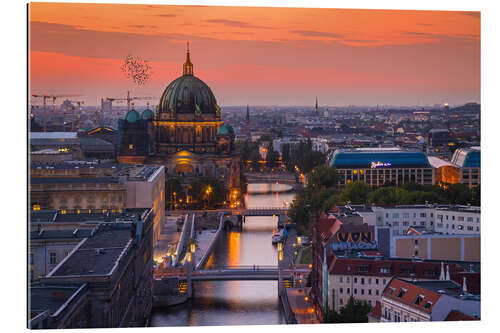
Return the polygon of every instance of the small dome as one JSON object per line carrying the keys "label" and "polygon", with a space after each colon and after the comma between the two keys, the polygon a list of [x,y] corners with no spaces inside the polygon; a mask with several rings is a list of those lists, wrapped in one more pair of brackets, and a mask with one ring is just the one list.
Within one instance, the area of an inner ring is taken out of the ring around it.
{"label": "small dome", "polygon": [[154,114],[154,113],[148,108],[142,112],[141,117],[142,119],[147,120],[153,120]]}
{"label": "small dome", "polygon": [[216,134],[217,135],[229,135],[229,131],[227,127],[224,125],[222,125],[218,130]]}
{"label": "small dome", "polygon": [[125,117],[125,120],[130,123],[134,123],[140,119],[141,118],[138,112],[133,109],[129,111],[128,111]]}
{"label": "small dome", "polygon": [[218,130],[216,134],[217,135],[234,135],[234,130],[231,125],[227,124],[223,124]]}

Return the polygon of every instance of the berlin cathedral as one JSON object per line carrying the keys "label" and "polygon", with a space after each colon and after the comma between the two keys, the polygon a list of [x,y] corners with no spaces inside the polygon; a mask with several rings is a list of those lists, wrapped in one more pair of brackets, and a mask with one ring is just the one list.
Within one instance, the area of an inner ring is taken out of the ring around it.
{"label": "berlin cathedral", "polygon": [[225,184],[232,193],[240,188],[240,178],[239,157],[234,152],[234,140],[235,136],[233,128],[222,121],[221,110],[210,87],[194,75],[193,66],[188,48],[185,62],[183,66],[183,75],[172,81],[165,89],[154,112],[148,108],[140,114],[132,108],[126,115],[124,119],[120,119],[118,125],[119,138],[118,161],[122,163],[165,165],[166,178],[177,176],[183,183],[195,177],[211,177],[223,180]]}

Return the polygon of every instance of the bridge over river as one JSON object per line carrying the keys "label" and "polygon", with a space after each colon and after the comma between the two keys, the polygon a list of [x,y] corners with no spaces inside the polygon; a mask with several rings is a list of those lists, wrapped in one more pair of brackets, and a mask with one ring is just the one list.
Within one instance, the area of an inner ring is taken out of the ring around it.
{"label": "bridge over river", "polygon": [[[259,281],[278,281],[280,278],[280,274],[282,279],[291,279],[295,275],[299,275],[306,276],[311,270],[306,266],[296,266],[293,268],[284,268],[278,269],[278,266],[262,265],[248,265],[246,266],[232,266],[214,267],[210,269],[195,270],[191,272],[190,278],[193,282],[200,281],[245,281],[250,280]],[[174,277],[180,280],[187,280],[186,270],[179,270],[173,271],[171,270],[162,272],[160,271],[155,272],[155,279],[170,278]]]}

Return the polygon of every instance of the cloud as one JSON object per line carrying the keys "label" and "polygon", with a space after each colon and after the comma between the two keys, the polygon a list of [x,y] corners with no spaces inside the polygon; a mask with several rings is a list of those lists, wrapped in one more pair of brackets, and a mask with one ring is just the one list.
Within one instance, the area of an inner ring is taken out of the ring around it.
{"label": "cloud", "polygon": [[460,12],[460,14],[470,16],[475,18],[480,19],[480,12],[474,12],[470,11],[472,12]]}
{"label": "cloud", "polygon": [[274,29],[274,28],[262,26],[258,26],[252,25],[246,22],[223,19],[212,19],[208,20],[205,20],[205,22],[213,23],[218,24],[222,24],[226,26],[244,28],[265,29]]}
{"label": "cloud", "polygon": [[156,14],[152,16],[162,17],[165,18],[175,17],[178,15],[172,14]]}
{"label": "cloud", "polygon": [[473,34],[443,34],[435,33],[419,32],[415,32],[411,31],[409,32],[404,32],[405,35],[409,36],[427,38],[431,39],[440,40],[440,41],[448,39],[449,40],[454,40],[463,41],[467,42],[477,40],[481,37],[480,36]]}
{"label": "cloud", "polygon": [[318,31],[306,30],[294,30],[290,32],[292,32],[298,34],[302,36],[309,37],[324,37],[337,38],[341,38],[344,36],[340,34],[322,32]]}
{"label": "cloud", "polygon": [[375,43],[379,42],[378,40],[366,39],[345,39],[341,41],[343,42],[352,43]]}
{"label": "cloud", "polygon": [[155,25],[127,25],[127,27],[139,29],[144,29],[159,28],[159,26]]}

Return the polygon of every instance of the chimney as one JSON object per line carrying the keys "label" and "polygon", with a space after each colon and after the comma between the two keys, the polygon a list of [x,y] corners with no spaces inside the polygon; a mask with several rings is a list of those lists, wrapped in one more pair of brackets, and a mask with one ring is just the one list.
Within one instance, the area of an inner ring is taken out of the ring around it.
{"label": "chimney", "polygon": [[444,264],[445,263],[441,262],[441,270],[439,280],[445,280]]}

